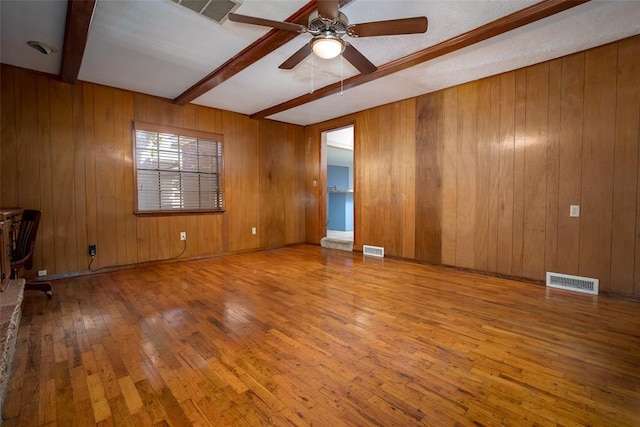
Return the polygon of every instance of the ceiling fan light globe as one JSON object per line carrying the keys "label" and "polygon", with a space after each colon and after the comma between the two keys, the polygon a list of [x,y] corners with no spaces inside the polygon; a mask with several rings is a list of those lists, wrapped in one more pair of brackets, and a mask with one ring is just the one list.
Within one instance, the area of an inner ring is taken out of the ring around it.
{"label": "ceiling fan light globe", "polygon": [[341,54],[343,50],[344,46],[343,41],[338,38],[323,38],[315,38],[311,44],[313,53],[317,56],[323,59],[329,59],[334,58]]}

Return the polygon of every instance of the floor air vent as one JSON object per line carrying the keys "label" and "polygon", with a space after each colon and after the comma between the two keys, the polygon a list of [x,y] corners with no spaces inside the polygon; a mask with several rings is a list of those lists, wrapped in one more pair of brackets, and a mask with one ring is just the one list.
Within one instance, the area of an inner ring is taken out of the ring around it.
{"label": "floor air vent", "polygon": [[596,295],[598,294],[599,280],[591,278],[570,275],[557,273],[547,272],[546,281],[546,286],[556,288],[578,292]]}
{"label": "floor air vent", "polygon": [[373,246],[367,245],[363,245],[363,255],[378,257],[383,258],[384,256],[384,248],[382,247]]}

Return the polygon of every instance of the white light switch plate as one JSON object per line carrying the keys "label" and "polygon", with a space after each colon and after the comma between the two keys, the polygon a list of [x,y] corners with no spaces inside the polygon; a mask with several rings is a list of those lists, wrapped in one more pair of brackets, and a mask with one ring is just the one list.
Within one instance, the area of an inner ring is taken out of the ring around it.
{"label": "white light switch plate", "polygon": [[580,206],[578,205],[571,205],[570,208],[570,217],[580,217]]}

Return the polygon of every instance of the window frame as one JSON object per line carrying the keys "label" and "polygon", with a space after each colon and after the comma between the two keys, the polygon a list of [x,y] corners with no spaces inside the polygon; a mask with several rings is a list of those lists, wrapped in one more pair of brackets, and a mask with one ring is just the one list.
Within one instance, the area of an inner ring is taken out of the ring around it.
{"label": "window frame", "polygon": [[[154,216],[177,215],[193,214],[224,213],[226,209],[226,204],[224,170],[224,138],[222,134],[177,127],[141,121],[132,121],[132,143],[134,183],[134,206],[133,213],[137,216]],[[137,144],[137,130],[149,132],[170,134],[184,137],[195,138],[215,142],[220,144],[221,159],[220,160],[219,169],[217,173],[219,182],[218,187],[222,200],[221,207],[217,208],[191,209],[176,208],[155,210],[140,210],[138,188],[139,186]]]}

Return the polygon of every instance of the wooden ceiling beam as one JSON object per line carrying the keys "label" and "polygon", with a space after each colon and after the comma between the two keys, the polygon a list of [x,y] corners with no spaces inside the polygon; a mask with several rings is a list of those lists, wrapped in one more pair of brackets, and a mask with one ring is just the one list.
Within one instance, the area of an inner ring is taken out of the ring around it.
{"label": "wooden ceiling beam", "polygon": [[95,7],[96,0],[68,0],[62,60],[61,69],[59,79],[65,83],[74,84],[77,80],[87,41],[90,27]]}
{"label": "wooden ceiling beam", "polygon": [[[179,105],[184,105],[192,101],[212,89],[259,60],[276,49],[298,36],[299,33],[289,31],[273,29],[227,61],[215,70],[174,99],[173,102]],[[317,9],[317,5],[316,0],[312,0],[304,6],[286,20],[286,22],[290,22],[307,25],[310,14]],[[344,6],[353,0],[341,0],[339,5]]]}
{"label": "wooden ceiling beam", "polygon": [[340,92],[342,86],[344,90],[358,86],[427,61],[464,48],[539,20],[546,18],[589,1],[590,0],[546,0],[498,19],[465,33],[380,66],[375,72],[367,74],[360,74],[347,79],[343,83],[337,82],[314,91],[252,114],[251,118],[264,118]]}

